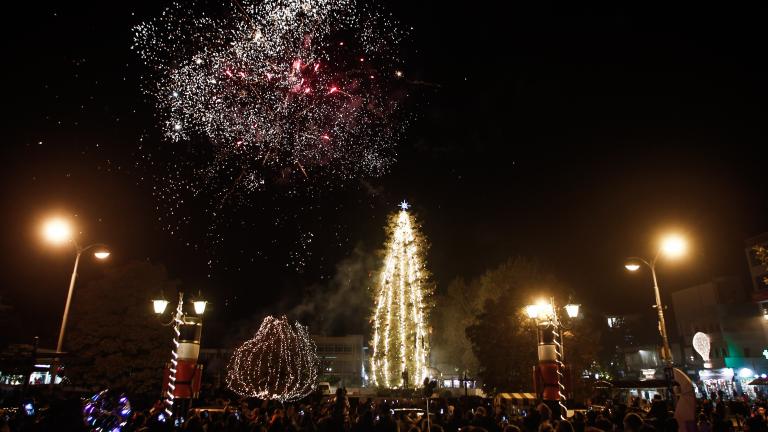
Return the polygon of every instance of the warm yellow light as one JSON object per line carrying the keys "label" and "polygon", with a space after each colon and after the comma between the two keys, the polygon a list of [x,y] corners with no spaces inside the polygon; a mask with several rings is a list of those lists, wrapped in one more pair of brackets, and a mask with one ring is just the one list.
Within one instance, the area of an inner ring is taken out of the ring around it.
{"label": "warm yellow light", "polygon": [[539,300],[537,303],[538,311],[539,311],[539,315],[545,318],[551,317],[554,316],[554,312],[553,305],[550,303],[543,300]]}
{"label": "warm yellow light", "polygon": [[567,314],[570,318],[574,318],[578,316],[579,312],[580,305],[576,304],[567,304],[565,307]]}
{"label": "warm yellow light", "polygon": [[95,252],[94,255],[96,258],[101,260],[105,259],[109,257],[111,253],[109,251],[105,250],[99,250]]}
{"label": "warm yellow light", "polygon": [[386,245],[387,251],[375,294],[376,302],[373,319],[373,338],[370,371],[371,380],[374,385],[394,388],[403,386],[402,372],[407,371],[410,385],[421,383],[428,376],[429,354],[429,329],[426,308],[428,292],[421,248],[421,239],[418,234],[418,228],[413,222],[411,214],[407,211],[408,203],[402,203],[401,210],[390,218],[392,230]]}
{"label": "warm yellow light", "polygon": [[664,254],[670,257],[676,257],[680,256],[684,254],[686,250],[686,242],[681,236],[677,235],[671,235],[666,237],[662,240],[661,249]]}
{"label": "warm yellow light", "polygon": [[203,314],[206,308],[207,302],[203,300],[198,300],[193,302],[194,307],[196,314],[201,315]]}
{"label": "warm yellow light", "polygon": [[46,222],[43,228],[43,233],[46,239],[52,243],[61,244],[71,239],[71,228],[68,222],[59,218],[51,219]]}
{"label": "warm yellow light", "polygon": [[536,319],[538,317],[539,313],[539,305],[533,304],[525,306],[525,311],[528,317],[532,319]]}
{"label": "warm yellow light", "polygon": [[633,272],[638,270],[640,267],[640,265],[636,263],[628,263],[624,265],[626,269]]}
{"label": "warm yellow light", "polygon": [[156,299],[158,300],[153,300],[153,304],[154,312],[157,314],[163,314],[169,302],[167,300],[161,299]]}

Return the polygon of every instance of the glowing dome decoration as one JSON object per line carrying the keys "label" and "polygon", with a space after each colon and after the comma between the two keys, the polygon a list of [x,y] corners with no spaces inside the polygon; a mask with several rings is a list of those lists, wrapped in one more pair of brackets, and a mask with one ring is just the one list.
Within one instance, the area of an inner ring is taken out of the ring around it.
{"label": "glowing dome decoration", "polygon": [[704,361],[704,368],[711,368],[710,353],[711,342],[709,337],[706,333],[698,332],[693,336],[693,346],[696,352],[701,356]]}
{"label": "glowing dome decoration", "polygon": [[430,293],[427,273],[422,255],[426,248],[422,235],[418,231],[412,216],[408,212],[409,205],[404,201],[400,206],[401,210],[390,217],[389,233],[384,261],[384,265],[374,292],[375,308],[373,319],[374,331],[372,342],[371,377],[374,385],[392,388],[419,385],[428,374],[429,345],[427,320],[428,316],[427,300]]}
{"label": "glowing dome decoration", "polygon": [[285,316],[278,319],[268,315],[252,339],[248,340],[235,350],[228,367],[227,386],[242,397],[255,397],[263,399],[274,399],[282,402],[300,399],[313,391],[317,383],[318,361],[316,346],[309,335],[306,328],[298,323],[290,324]]}

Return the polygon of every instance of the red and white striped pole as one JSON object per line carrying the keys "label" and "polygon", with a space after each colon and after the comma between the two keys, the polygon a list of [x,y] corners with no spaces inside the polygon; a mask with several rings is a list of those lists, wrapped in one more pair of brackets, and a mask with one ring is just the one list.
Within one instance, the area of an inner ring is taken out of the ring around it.
{"label": "red and white striped pole", "polygon": [[557,310],[552,298],[551,303],[546,306],[546,314],[535,318],[538,340],[538,364],[535,370],[535,384],[538,392],[541,396],[544,403],[552,409],[552,414],[558,419],[562,418],[563,414],[568,412],[563,402],[566,400],[564,383],[564,365],[562,361],[562,336],[560,332]]}

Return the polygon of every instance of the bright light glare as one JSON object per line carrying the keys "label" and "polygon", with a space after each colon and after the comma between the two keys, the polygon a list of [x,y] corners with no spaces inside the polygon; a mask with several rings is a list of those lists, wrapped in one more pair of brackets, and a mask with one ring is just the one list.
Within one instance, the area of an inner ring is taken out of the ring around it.
{"label": "bright light glare", "polygon": [[194,307],[196,314],[201,315],[203,314],[206,308],[207,302],[202,300],[198,300],[193,302]]}
{"label": "bright light glare", "polygon": [[743,368],[739,370],[738,375],[741,378],[750,378],[754,376],[754,372],[751,369],[747,368]]}
{"label": "bright light glare", "polygon": [[525,307],[525,311],[528,317],[532,319],[536,319],[538,317],[539,313],[539,305],[533,304],[532,305],[528,305]]}
{"label": "bright light glare", "polygon": [[576,304],[567,304],[565,307],[567,314],[570,318],[574,318],[578,316],[580,305]]}
{"label": "bright light glare", "polygon": [[71,228],[67,221],[57,218],[46,221],[43,229],[43,233],[46,239],[52,243],[61,244],[71,239]]}
{"label": "bright light glare", "polygon": [[666,255],[670,257],[678,257],[684,254],[686,250],[686,243],[684,239],[680,236],[676,235],[671,235],[664,238],[662,242],[661,249],[664,253]]}
{"label": "bright light glare", "polygon": [[541,300],[537,302],[539,313],[539,314],[546,318],[547,317],[552,317],[554,314],[553,305],[543,300]]}
{"label": "bright light glare", "polygon": [[633,272],[638,270],[640,267],[640,265],[636,263],[628,263],[624,265],[626,269]]}
{"label": "bright light glare", "polygon": [[161,314],[165,312],[166,307],[169,302],[167,300],[161,299],[157,299],[159,300],[153,300],[153,305],[155,314]]}
{"label": "bright light glare", "polygon": [[96,258],[101,260],[105,259],[109,257],[111,253],[109,251],[105,250],[100,250],[96,252],[95,251],[94,255]]}

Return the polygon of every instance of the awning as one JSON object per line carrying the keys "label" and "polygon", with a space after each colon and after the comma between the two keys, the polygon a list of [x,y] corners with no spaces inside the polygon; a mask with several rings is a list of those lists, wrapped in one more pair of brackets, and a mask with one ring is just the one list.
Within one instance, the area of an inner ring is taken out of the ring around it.
{"label": "awning", "polygon": [[537,399],[535,395],[531,393],[499,393],[498,396],[503,399],[516,400],[535,400]]}
{"label": "awning", "polygon": [[760,377],[761,378],[757,378],[748,383],[748,385],[768,385],[768,378],[764,378]]}

